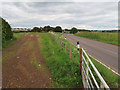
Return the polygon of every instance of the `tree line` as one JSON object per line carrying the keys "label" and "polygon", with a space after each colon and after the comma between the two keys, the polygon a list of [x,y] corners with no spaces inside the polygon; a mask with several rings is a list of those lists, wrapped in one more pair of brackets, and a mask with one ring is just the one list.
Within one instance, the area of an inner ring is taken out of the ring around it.
{"label": "tree line", "polygon": [[[51,31],[56,32],[61,32],[68,31],[68,29],[64,29],[64,30],[59,26],[53,27],[49,26],[46,26],[42,27],[32,27],[34,28],[30,31],[33,32],[47,32]],[[77,33],[78,31],[78,29],[74,27],[70,29],[70,33]]]}
{"label": "tree line", "polygon": [[53,27],[47,26],[43,26],[45,27],[32,27],[34,28],[30,31],[33,32],[47,32],[51,31],[56,32],[62,32],[62,28],[59,26]]}

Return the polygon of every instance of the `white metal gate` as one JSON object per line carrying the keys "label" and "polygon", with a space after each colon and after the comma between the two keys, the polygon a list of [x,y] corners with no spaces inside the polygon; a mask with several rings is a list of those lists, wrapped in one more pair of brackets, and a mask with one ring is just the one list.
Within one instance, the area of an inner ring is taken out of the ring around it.
{"label": "white metal gate", "polygon": [[[94,88],[99,89],[105,89],[110,90],[109,86],[107,84],[101,75],[96,68],[87,54],[83,48],[82,48],[81,52],[82,50],[82,70],[81,71],[83,84],[84,86],[84,88],[88,89],[92,90],[90,89],[96,89]],[[99,81],[97,80],[96,79],[95,75],[94,77],[95,73],[96,75],[99,79]],[[94,74],[93,75],[93,70],[94,70]],[[92,70],[90,69],[93,68]]]}

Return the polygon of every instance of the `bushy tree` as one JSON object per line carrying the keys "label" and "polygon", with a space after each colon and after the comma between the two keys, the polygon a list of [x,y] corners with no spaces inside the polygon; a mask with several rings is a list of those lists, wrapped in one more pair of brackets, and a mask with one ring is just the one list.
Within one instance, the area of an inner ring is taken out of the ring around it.
{"label": "bushy tree", "polygon": [[3,44],[4,42],[13,38],[13,32],[11,31],[11,27],[8,22],[7,22],[2,18],[0,16],[0,22],[2,22],[2,27],[1,25],[2,29],[2,40]]}
{"label": "bushy tree", "polygon": [[41,32],[41,29],[37,27],[35,27],[30,31],[33,32]]}
{"label": "bushy tree", "polygon": [[74,33],[73,34],[78,32],[77,28],[73,27],[70,31],[70,33]]}
{"label": "bushy tree", "polygon": [[44,32],[48,32],[53,29],[51,28],[53,27],[47,26],[45,26],[43,29]]}
{"label": "bushy tree", "polygon": [[62,32],[62,28],[60,26],[56,26],[53,31],[56,32]]}

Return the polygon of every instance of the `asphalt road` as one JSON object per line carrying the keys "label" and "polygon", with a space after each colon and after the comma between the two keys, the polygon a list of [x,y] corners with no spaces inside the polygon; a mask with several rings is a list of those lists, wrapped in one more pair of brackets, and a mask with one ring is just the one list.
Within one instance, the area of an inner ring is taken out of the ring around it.
{"label": "asphalt road", "polygon": [[[93,40],[88,39],[86,38],[80,37],[70,34],[64,34],[63,36],[67,38],[65,39],[67,39],[72,43],[75,45],[77,45],[77,41],[79,41],[81,47],[85,48],[86,51],[92,56],[98,60],[103,63],[107,66],[109,67],[113,70],[120,74],[120,66],[119,68],[120,62],[120,60],[118,63],[118,56],[120,56],[120,52],[118,55],[118,46],[114,45],[101,42]],[[119,65],[118,64],[119,62]]]}

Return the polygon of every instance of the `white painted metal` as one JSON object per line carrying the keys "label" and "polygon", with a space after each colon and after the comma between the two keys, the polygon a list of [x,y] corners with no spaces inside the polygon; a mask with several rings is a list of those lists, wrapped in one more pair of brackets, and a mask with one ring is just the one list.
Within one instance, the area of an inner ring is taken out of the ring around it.
{"label": "white painted metal", "polygon": [[87,64],[87,62],[86,62],[84,57],[82,57],[87,66],[88,69],[90,73],[95,84],[98,89],[99,87],[99,86],[91,70]]}
{"label": "white painted metal", "polygon": [[[101,88],[103,89],[103,88],[106,88],[107,90],[110,90],[109,86],[107,84],[101,75],[100,74],[92,62],[91,59],[88,56],[84,49],[82,48],[82,53],[84,53],[84,55],[82,54],[82,74],[84,73],[87,76],[87,80],[89,80],[89,82],[87,82],[89,84],[90,81],[90,84],[93,89],[93,82],[91,80],[89,76],[89,71],[92,78],[94,82],[94,83],[99,90]],[[92,67],[99,78],[101,82],[100,86],[98,84],[97,80],[95,78],[88,64],[88,61],[89,63]],[[86,60],[86,58],[88,59]],[[85,79],[85,77],[83,77]],[[84,55],[86,55],[84,56]],[[87,57],[85,58],[85,57]],[[86,65],[86,66],[85,66]],[[82,75],[83,76],[83,75]],[[84,83],[83,83],[84,84]]]}

